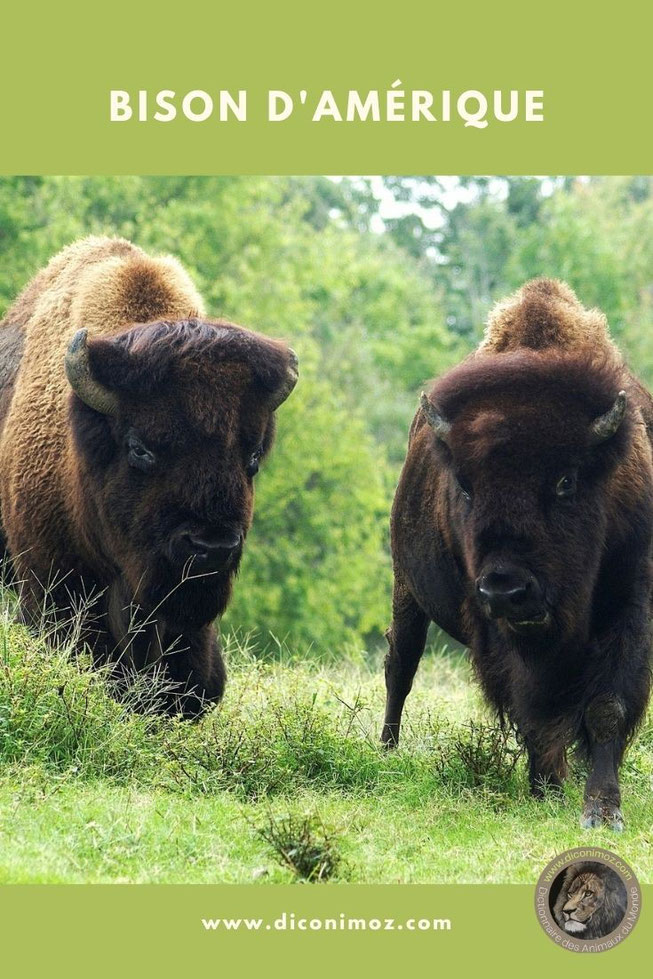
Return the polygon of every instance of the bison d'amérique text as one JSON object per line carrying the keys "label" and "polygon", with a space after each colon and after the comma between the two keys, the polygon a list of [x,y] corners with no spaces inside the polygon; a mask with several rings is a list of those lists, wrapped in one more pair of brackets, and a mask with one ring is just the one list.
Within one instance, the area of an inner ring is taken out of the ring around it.
{"label": "bison d'am\u00e9rique text", "polygon": [[653,480],[650,437],[653,426],[653,401],[628,369],[609,336],[606,320],[598,311],[585,309],[564,283],[536,279],[494,309],[481,347],[430,387],[412,424],[407,455],[394,502],[391,527],[394,570],[393,614],[386,665],[387,706],[382,740],[388,747],[397,743],[403,706],[422,654],[430,620],[470,649],[473,665],[485,695],[503,722],[511,724],[527,749],[531,790],[541,796],[546,786],[560,787],[565,774],[567,749],[575,744],[590,764],[581,825],[623,828],[618,773],[624,750],[646,710],[650,684],[650,619]]}
{"label": "bison d'am\u00e9rique text", "polygon": [[65,638],[83,610],[80,638],[91,648],[95,663],[106,664],[119,689],[150,666],[164,674],[159,709],[194,716],[222,695],[225,673],[214,621],[225,609],[252,516],[254,476],[273,439],[275,410],[288,397],[297,380],[297,358],[286,345],[227,322],[206,320],[202,301],[181,264],[169,257],[153,258],[123,239],[87,238],[63,250],[26,287],[0,325],[0,537],[18,587],[23,619],[38,626],[45,610],[54,615],[56,635]]}

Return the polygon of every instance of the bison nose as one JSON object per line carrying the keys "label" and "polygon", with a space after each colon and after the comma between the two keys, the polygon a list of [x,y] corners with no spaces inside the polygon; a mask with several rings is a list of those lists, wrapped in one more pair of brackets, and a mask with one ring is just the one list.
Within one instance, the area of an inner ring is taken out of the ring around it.
{"label": "bison nose", "polygon": [[188,533],[184,534],[182,539],[187,558],[193,559],[193,568],[208,570],[220,570],[227,567],[232,561],[242,544],[243,536],[241,532],[231,531],[218,536]]}
{"label": "bison nose", "polygon": [[476,583],[477,594],[480,602],[486,606],[492,618],[525,619],[539,598],[539,592],[536,581],[531,575],[510,571],[492,571],[479,577]]}

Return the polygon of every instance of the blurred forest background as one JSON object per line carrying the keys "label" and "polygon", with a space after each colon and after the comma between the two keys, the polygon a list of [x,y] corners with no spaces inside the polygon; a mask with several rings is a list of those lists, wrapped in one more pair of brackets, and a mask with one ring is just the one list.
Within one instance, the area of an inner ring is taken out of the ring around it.
{"label": "blurred forest background", "polygon": [[584,304],[601,306],[634,369],[653,385],[653,177],[489,178],[164,177],[17,177],[0,179],[0,316],[33,273],[66,243],[89,233],[125,236],[147,250],[175,253],[194,276],[211,312],[289,341],[300,355],[301,379],[295,393],[279,412],[277,446],[258,479],[256,516],[240,577],[224,626],[253,636],[261,652],[279,645],[298,654],[332,656],[378,645],[389,619],[391,582],[388,536],[389,510],[420,388],[432,377],[454,364],[478,342],[491,304],[535,275],[567,279]]}

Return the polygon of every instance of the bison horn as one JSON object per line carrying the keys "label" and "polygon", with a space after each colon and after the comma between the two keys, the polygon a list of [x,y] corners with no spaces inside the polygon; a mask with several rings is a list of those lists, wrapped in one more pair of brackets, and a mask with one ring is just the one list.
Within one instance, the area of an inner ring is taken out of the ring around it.
{"label": "bison horn", "polygon": [[591,423],[590,430],[590,440],[591,444],[598,444],[610,438],[616,433],[622,422],[625,414],[626,406],[626,392],[622,390],[618,394],[614,403],[608,411],[598,417]]}
{"label": "bison horn", "polygon": [[293,349],[289,348],[289,354],[287,371],[283,380],[273,393],[271,401],[271,410],[274,411],[287,399],[292,392],[298,380],[298,358]]}
{"label": "bison horn", "polygon": [[115,393],[98,382],[93,376],[89,360],[88,343],[88,333],[85,328],[76,332],[70,343],[65,358],[65,369],[68,380],[75,394],[86,404],[97,412],[107,415],[116,415],[118,407],[118,399]]}
{"label": "bison horn", "polygon": [[451,430],[451,425],[438,411],[424,392],[422,392],[420,400],[421,407],[429,424],[435,433],[437,437],[445,441]]}

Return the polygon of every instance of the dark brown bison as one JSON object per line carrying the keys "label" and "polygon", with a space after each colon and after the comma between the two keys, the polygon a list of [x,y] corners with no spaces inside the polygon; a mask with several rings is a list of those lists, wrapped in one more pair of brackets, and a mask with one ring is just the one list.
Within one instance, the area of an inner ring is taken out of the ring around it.
{"label": "dark brown bison", "polygon": [[408,452],[394,502],[391,530],[395,580],[386,672],[387,706],[382,739],[387,746],[397,743],[403,706],[422,654],[430,620],[471,649],[472,661],[486,696],[503,721],[511,723],[527,748],[531,791],[539,796],[547,784],[558,788],[564,778],[567,747],[576,744],[590,761],[582,825],[622,827],[618,770],[626,744],[643,716],[649,695],[649,670],[653,480],[650,439],[653,405],[649,395],[627,369],[609,337],[604,316],[582,307],[567,285],[537,279],[494,310],[482,347],[432,386],[412,424]]}
{"label": "dark brown bison", "polygon": [[88,238],[64,250],[29,284],[0,325],[0,499],[2,536],[18,585],[25,620],[41,623],[45,606],[54,612],[58,634],[67,635],[83,609],[81,638],[91,647],[96,662],[112,664],[116,679],[155,665],[168,682],[161,707],[191,715],[222,696],[225,674],[214,622],[226,607],[252,515],[254,475],[272,443],[275,409],[288,397],[297,379],[297,359],[289,347],[231,323],[205,321],[202,301],[184,270],[173,258],[152,258],[126,240]]}

